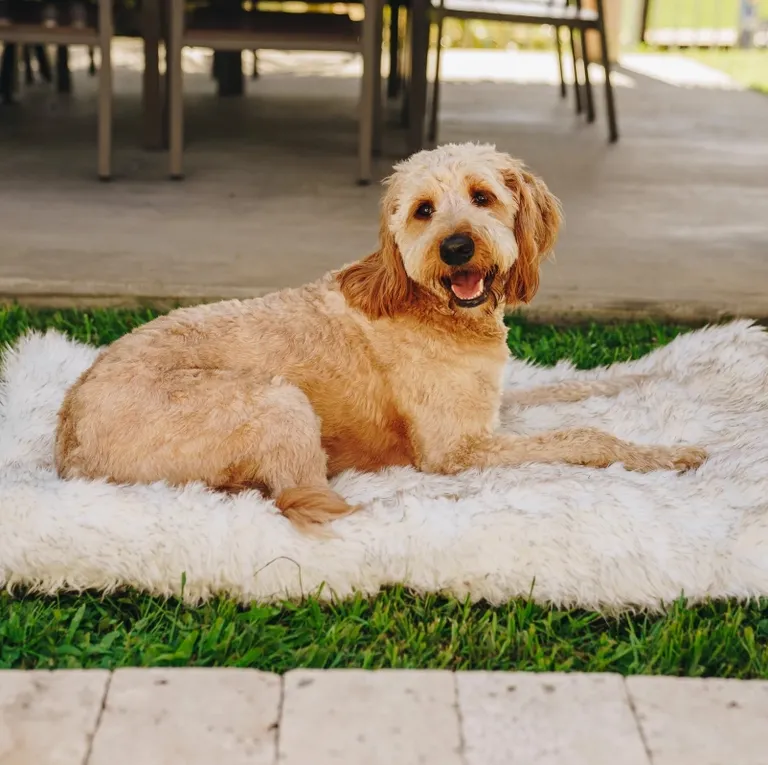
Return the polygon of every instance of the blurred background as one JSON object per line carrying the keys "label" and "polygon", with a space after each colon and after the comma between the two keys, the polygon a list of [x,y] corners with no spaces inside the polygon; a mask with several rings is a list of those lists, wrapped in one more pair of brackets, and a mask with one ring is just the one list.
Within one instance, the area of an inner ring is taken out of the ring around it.
{"label": "blurred background", "polygon": [[541,290],[529,313],[548,319],[656,317],[698,321],[733,315],[768,316],[768,0],[406,0],[330,3],[151,0],[80,2],[0,0],[0,295],[6,300],[46,305],[155,305],[253,295],[301,283],[368,253],[376,246],[379,182],[407,154],[439,142],[486,141],[523,159],[563,201],[567,220],[555,262],[547,265]]}

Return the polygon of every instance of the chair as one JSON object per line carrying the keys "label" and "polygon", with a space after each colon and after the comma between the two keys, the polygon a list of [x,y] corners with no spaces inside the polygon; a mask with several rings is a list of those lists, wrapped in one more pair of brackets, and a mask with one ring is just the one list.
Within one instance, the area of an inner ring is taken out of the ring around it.
{"label": "chair", "polygon": [[[102,180],[110,180],[112,172],[112,84],[111,43],[113,35],[113,0],[98,0],[97,7],[89,9],[82,19],[72,13],[60,23],[46,23],[33,11],[39,11],[39,3],[19,3],[13,6],[8,20],[0,25],[0,42],[4,43],[4,58],[9,58],[6,77],[16,80],[17,72],[16,50],[23,45],[58,45],[60,50],[70,45],[81,45],[100,48],[101,54],[101,65],[99,75],[98,118],[98,158],[97,165],[98,177]],[[2,88],[6,97],[11,95],[14,82],[4,82]]]}
{"label": "chair", "polygon": [[[441,29],[445,18],[494,21],[533,25],[553,25],[558,32],[556,39],[561,95],[566,94],[562,62],[562,52],[559,34],[561,28],[569,28],[574,65],[574,83],[577,112],[582,110],[576,48],[574,33],[579,36],[587,116],[588,122],[594,122],[595,116],[591,83],[589,77],[589,62],[585,35],[588,30],[594,30],[599,34],[601,47],[601,63],[605,72],[605,93],[609,141],[614,144],[619,136],[613,91],[612,87],[602,0],[596,0],[596,11],[584,9],[580,0],[557,5],[551,0],[521,2],[517,0],[438,0],[438,4],[432,8],[432,21]],[[440,90],[440,63],[442,47],[438,36],[438,41],[431,113],[428,134],[431,141],[436,141]]]}
{"label": "chair", "polygon": [[358,52],[362,54],[363,60],[359,118],[358,161],[358,182],[363,185],[370,182],[372,171],[372,155],[379,138],[377,134],[381,104],[381,48],[383,19],[381,0],[365,0],[365,20],[357,23],[345,15],[321,13],[291,13],[260,11],[254,14],[240,13],[235,20],[218,18],[211,12],[185,16],[185,0],[171,0],[171,12],[168,57],[170,104],[169,109],[169,174],[172,179],[181,179],[183,175],[183,82],[181,56],[184,46],[204,47],[218,51],[235,51],[265,49]]}

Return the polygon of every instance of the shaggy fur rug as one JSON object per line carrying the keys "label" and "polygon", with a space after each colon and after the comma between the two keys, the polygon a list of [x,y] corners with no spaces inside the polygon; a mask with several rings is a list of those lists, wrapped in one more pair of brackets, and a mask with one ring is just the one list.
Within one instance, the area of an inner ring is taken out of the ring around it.
{"label": "shaggy fur rug", "polygon": [[0,586],[22,585],[42,592],[129,587],[161,595],[179,594],[193,602],[222,593],[243,601],[272,601],[312,594],[336,598],[357,591],[370,594],[396,582],[420,592],[439,591],[496,602],[530,594],[536,601],[589,608],[657,607],[684,595],[691,599],[768,595],[768,334],[747,322],[688,333],[637,362],[581,373],[565,363],[547,369],[512,360],[508,368],[508,386],[528,386],[575,378],[605,378],[630,372],[651,376],[616,397],[504,411],[504,428],[519,433],[588,424],[640,442],[702,444],[712,457],[695,473],[629,473],[619,466],[601,470],[555,465],[535,465],[442,477],[399,468],[378,474],[346,474],[335,480],[335,489],[364,510],[332,524],[337,537],[323,541],[300,534],[265,500],[253,492],[229,499],[195,485],[180,490],[161,485],[130,487],[57,479],[51,465],[56,412],[65,390],[90,363],[97,352],[55,333],[28,336],[5,355],[0,410]]}

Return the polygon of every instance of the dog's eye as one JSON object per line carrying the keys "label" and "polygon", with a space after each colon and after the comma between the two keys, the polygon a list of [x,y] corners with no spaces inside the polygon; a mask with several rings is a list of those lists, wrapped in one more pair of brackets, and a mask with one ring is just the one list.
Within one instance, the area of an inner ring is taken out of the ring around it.
{"label": "dog's eye", "polygon": [[488,195],[484,192],[480,191],[476,191],[472,193],[472,200],[475,205],[480,207],[484,207],[490,205],[490,199]]}
{"label": "dog's eye", "polygon": [[417,219],[424,220],[431,218],[434,213],[434,208],[432,204],[428,202],[422,202],[416,209],[414,215]]}

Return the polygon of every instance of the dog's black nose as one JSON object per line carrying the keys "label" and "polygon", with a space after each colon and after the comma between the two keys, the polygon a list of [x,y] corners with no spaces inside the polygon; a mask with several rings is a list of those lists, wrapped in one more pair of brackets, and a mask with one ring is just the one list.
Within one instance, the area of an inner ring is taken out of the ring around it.
{"label": "dog's black nose", "polygon": [[475,247],[473,239],[469,236],[465,234],[454,234],[443,240],[440,245],[440,257],[447,265],[458,266],[467,263],[473,256]]}

